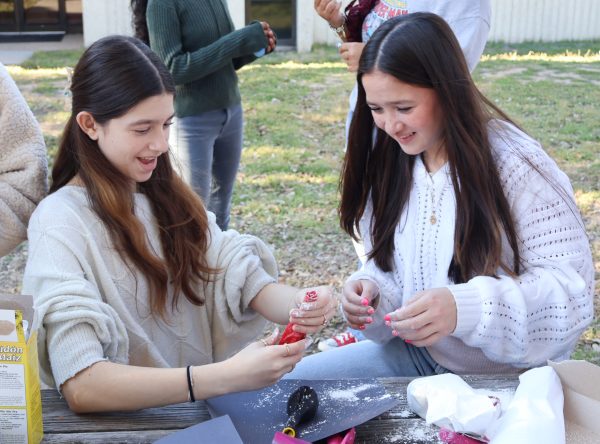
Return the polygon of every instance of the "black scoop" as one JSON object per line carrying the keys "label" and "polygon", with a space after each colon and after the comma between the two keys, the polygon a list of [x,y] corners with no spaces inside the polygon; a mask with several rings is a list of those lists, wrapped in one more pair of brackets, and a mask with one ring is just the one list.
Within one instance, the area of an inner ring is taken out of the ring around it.
{"label": "black scoop", "polygon": [[306,386],[301,386],[290,395],[287,405],[287,410],[288,418],[285,424],[283,431],[284,434],[294,437],[296,436],[296,432],[295,428],[300,424],[311,420],[315,417],[318,407],[318,397],[316,392],[313,388]]}

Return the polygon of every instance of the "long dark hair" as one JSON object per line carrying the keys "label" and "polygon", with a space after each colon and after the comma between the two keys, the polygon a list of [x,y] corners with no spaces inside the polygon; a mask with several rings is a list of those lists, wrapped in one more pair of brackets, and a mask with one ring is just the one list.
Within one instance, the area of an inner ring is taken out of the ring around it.
{"label": "long dark hair", "polygon": [[168,154],[159,156],[156,169],[149,180],[138,184],[138,191],[148,196],[158,225],[164,258],[160,258],[148,247],[146,230],[133,212],[134,204],[130,180],[117,170],[100,151],[98,144],[84,133],[76,122],[76,115],[83,110],[89,112],[100,126],[122,115],[145,99],[166,93],[175,95],[175,87],[169,72],[159,58],[143,43],[134,37],[110,36],[95,42],[82,55],[73,72],[71,88],[72,98],[72,111],[63,133],[52,172],[51,194],[64,186],[77,175],[87,190],[91,207],[106,226],[119,253],[127,264],[127,259],[145,275],[150,287],[150,305],[153,313],[163,316],[167,305],[167,288],[170,280],[174,291],[173,308],[177,305],[178,295],[182,292],[188,300],[197,305],[203,304],[199,283],[209,281],[214,271],[208,267],[205,257],[208,243],[207,234],[207,215],[200,200],[173,170]]}
{"label": "long dark hair", "polygon": [[[340,179],[341,201],[339,210],[341,227],[354,238],[369,233],[359,233],[359,223],[370,197],[373,208],[373,217],[370,223],[373,248],[368,254],[383,271],[392,270],[395,227],[408,200],[412,182],[415,157],[402,152],[395,140],[378,128],[373,144],[374,121],[367,104],[361,77],[376,70],[391,75],[405,83],[433,89],[436,93],[443,118],[443,134],[457,207],[454,241],[454,255],[447,275],[455,282],[463,282],[476,275],[495,276],[499,267],[514,277],[520,271],[520,257],[515,226],[493,157],[488,134],[488,124],[493,117],[513,122],[479,92],[471,78],[459,44],[448,24],[434,13],[413,13],[388,20],[375,32],[363,50],[358,69],[358,100],[350,130],[347,150]],[[513,252],[513,264],[504,263],[502,259],[502,238],[504,234]]]}
{"label": "long dark hair", "polygon": [[148,0],[131,0],[130,6],[132,13],[132,22],[134,30],[134,35],[145,43],[149,45],[149,35],[146,18],[146,15]]}

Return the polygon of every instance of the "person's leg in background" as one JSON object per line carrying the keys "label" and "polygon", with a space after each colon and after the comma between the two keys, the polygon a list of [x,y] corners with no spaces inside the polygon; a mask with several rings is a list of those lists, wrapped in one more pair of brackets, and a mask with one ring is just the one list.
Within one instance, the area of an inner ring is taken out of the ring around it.
{"label": "person's leg in background", "polygon": [[226,118],[223,126],[221,132],[215,142],[212,169],[212,178],[213,180],[208,209],[216,214],[217,222],[221,229],[226,230],[229,225],[231,202],[236,178],[240,162],[243,143],[243,115],[242,106],[239,104],[226,109]]}
{"label": "person's leg in background", "polygon": [[184,179],[202,199],[207,208],[211,191],[213,160],[215,142],[221,133],[228,114],[223,110],[205,112],[198,115],[176,118],[172,127],[169,141],[181,170],[182,175]]}

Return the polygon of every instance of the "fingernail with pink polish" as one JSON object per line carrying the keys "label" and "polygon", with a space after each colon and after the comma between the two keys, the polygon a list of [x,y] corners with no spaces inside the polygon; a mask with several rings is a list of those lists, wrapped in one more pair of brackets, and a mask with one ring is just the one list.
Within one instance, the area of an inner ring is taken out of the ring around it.
{"label": "fingernail with pink polish", "polygon": [[369,316],[366,320],[367,325],[368,324],[371,324],[373,321],[374,320],[370,317]]}
{"label": "fingernail with pink polish", "polygon": [[399,334],[396,330],[392,330],[392,335],[397,337]]}
{"label": "fingernail with pink polish", "polygon": [[366,328],[365,325],[360,325],[359,328],[359,330],[364,330]]}
{"label": "fingernail with pink polish", "polygon": [[361,300],[361,304],[364,306],[368,306],[369,304],[369,302],[367,298],[362,298]]}
{"label": "fingernail with pink polish", "polygon": [[391,321],[391,317],[390,314],[387,314],[384,316],[384,320],[387,321]]}
{"label": "fingernail with pink polish", "polygon": [[411,342],[412,344],[412,340],[404,340],[405,342],[410,344]]}
{"label": "fingernail with pink polish", "polygon": [[391,327],[391,321],[385,321],[385,325],[389,327],[390,325]]}
{"label": "fingernail with pink polish", "polygon": [[376,311],[371,307],[370,307],[367,312],[370,316],[371,315]]}

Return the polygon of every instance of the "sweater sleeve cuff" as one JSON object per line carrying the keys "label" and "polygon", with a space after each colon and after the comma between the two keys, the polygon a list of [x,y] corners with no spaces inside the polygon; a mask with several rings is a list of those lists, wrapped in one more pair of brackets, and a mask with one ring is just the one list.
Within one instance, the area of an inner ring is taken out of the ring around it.
{"label": "sweater sleeve cuff", "polygon": [[86,323],[78,323],[68,328],[68,334],[63,334],[50,340],[48,346],[50,353],[50,362],[56,387],[60,389],[63,383],[85,369],[97,362],[107,360],[105,359],[102,346],[96,335],[93,327]]}
{"label": "sweater sleeve cuff", "polygon": [[482,309],[481,304],[481,298],[478,289],[470,283],[452,285],[447,287],[451,292],[454,297],[457,311],[457,320],[456,327],[452,335],[459,338],[468,333],[472,332],[480,321]]}
{"label": "sweater sleeve cuff", "polygon": [[246,44],[250,45],[251,51],[255,52],[267,46],[268,42],[263,30],[262,25],[260,21],[254,21],[247,25],[247,29],[249,30],[245,39]]}

